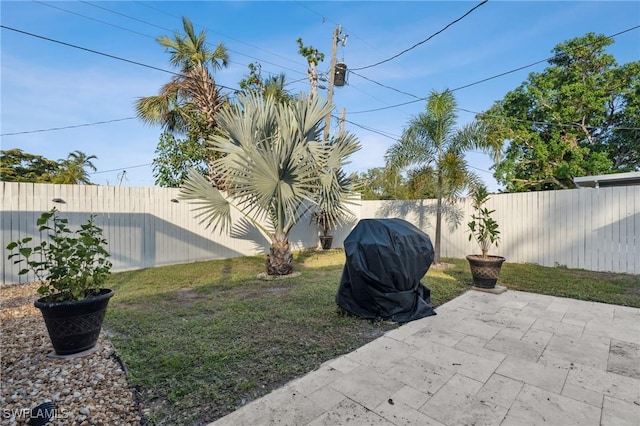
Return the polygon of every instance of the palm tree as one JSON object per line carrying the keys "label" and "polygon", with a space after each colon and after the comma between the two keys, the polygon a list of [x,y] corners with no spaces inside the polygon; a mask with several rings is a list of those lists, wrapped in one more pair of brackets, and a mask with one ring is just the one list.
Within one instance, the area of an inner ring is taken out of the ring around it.
{"label": "palm tree", "polygon": [[248,66],[249,70],[249,74],[238,83],[241,90],[235,93],[250,93],[252,92],[260,94],[264,96],[274,96],[278,102],[290,102],[295,98],[285,89],[286,83],[285,84],[286,77],[284,73],[282,73],[264,78],[262,76],[260,63],[249,63]]}
{"label": "palm tree", "polygon": [[[342,133],[330,141],[322,141],[319,125],[331,108],[327,101],[315,100],[311,101],[303,95],[288,103],[277,102],[274,97],[251,93],[238,95],[239,104],[222,109],[216,116],[222,133],[211,138],[211,148],[222,155],[213,162],[227,191],[225,195],[196,172],[191,171],[181,189],[181,197],[197,205],[198,215],[207,226],[226,231],[231,229],[231,210],[236,210],[259,229],[271,242],[266,267],[267,275],[285,275],[292,272],[292,257],[288,237],[291,230],[309,210],[320,204],[320,196],[328,194],[347,202],[353,194],[350,179],[345,178],[340,172],[348,157],[360,147],[355,137],[348,133]],[[340,206],[333,211],[333,220],[338,220],[342,211]]]}
{"label": "palm tree", "polygon": [[[212,51],[207,45],[205,32],[195,33],[193,26],[188,18],[183,17],[184,35],[176,32],[172,37],[165,35],[158,37],[157,42],[170,52],[170,64],[181,71],[161,88],[158,95],[139,98],[135,105],[137,116],[143,121],[149,124],[162,126],[171,133],[187,134],[194,126],[198,127],[199,138],[204,141],[214,132],[217,125],[215,118],[216,113],[226,102],[212,76],[212,71],[217,71],[228,65],[229,58],[227,50],[221,42]],[[198,126],[193,121],[197,121],[205,124]],[[213,178],[214,173],[210,170]]]}
{"label": "palm tree", "polygon": [[483,128],[477,121],[458,129],[455,128],[457,117],[455,112],[457,105],[453,95],[449,90],[442,92],[432,91],[427,101],[426,110],[411,119],[400,140],[389,148],[386,154],[386,160],[389,164],[402,168],[414,167],[413,173],[419,173],[423,178],[431,174],[435,184],[437,204],[436,209],[435,249],[434,263],[440,263],[441,231],[443,214],[452,227],[458,226],[461,218],[453,206],[454,201],[461,196],[464,190],[474,187],[479,183],[479,178],[468,170],[463,154],[472,149],[479,149],[493,154],[495,159],[499,155],[500,145],[492,142],[487,138]]}
{"label": "palm tree", "polygon": [[59,160],[60,168],[53,180],[54,183],[65,184],[91,184],[87,170],[87,168],[95,172],[97,169],[91,160],[98,158],[94,155],[87,156],[84,152],[77,150],[68,155],[68,158],[64,160]]}

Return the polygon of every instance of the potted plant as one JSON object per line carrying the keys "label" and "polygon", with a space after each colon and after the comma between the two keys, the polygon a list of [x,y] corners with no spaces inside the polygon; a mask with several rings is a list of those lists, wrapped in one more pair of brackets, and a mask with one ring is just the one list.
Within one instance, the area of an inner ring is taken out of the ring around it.
{"label": "potted plant", "polygon": [[492,256],[487,253],[494,244],[497,248],[500,238],[499,225],[491,216],[496,210],[489,210],[485,205],[490,198],[487,189],[483,184],[474,189],[471,195],[472,207],[474,211],[471,217],[473,219],[468,223],[469,233],[469,242],[473,239],[478,243],[482,251],[482,255],[469,255],[466,257],[469,263],[475,287],[489,289],[495,288],[502,264],[506,258],[499,256]]}
{"label": "potted plant", "polygon": [[319,229],[320,233],[319,237],[322,249],[327,250],[331,248],[334,237],[330,233],[339,226],[355,222],[355,217],[346,205],[351,204],[357,204],[355,196],[356,187],[353,176],[349,176],[340,168],[330,168],[325,170],[321,178],[321,188],[317,191],[315,201],[311,217],[311,222],[315,224]]}
{"label": "potted plant", "polygon": [[327,250],[331,249],[333,240],[333,235],[329,235],[332,228],[331,223],[331,218],[329,214],[324,210],[317,210],[312,213],[312,222],[316,224],[319,228],[321,232],[319,237],[322,249]]}
{"label": "potted plant", "polygon": [[15,264],[25,263],[27,265],[18,274],[33,273],[40,284],[38,292],[42,297],[33,303],[41,311],[55,351],[57,355],[69,355],[87,350],[95,346],[99,336],[107,305],[114,292],[109,289],[102,288],[110,272],[112,265],[108,260],[109,254],[105,248],[107,243],[102,234],[102,229],[96,226],[94,213],[75,233],[68,228],[68,219],[58,217],[58,211],[54,208],[38,217],[37,224],[41,237],[45,232],[49,239],[43,238],[39,244],[29,245],[33,238],[27,237],[9,244],[6,249],[10,252],[9,259],[16,258]]}

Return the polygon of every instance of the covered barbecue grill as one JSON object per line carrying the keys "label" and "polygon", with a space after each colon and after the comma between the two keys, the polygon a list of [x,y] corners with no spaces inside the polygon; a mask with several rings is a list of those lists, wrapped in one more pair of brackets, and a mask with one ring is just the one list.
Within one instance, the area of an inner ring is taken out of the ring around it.
{"label": "covered barbecue grill", "polygon": [[430,304],[430,290],[419,281],[425,275],[434,259],[434,251],[429,236],[410,223],[401,219],[365,219],[360,221],[347,237],[344,242],[346,261],[336,299],[336,303],[348,312],[367,319],[388,319],[398,322],[406,322],[436,314]]}

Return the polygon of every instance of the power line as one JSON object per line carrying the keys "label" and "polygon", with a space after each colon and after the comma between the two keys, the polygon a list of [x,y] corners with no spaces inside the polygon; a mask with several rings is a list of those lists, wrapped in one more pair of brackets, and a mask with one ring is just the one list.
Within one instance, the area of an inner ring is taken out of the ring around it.
{"label": "power line", "polygon": [[[61,41],[53,39],[10,27],[0,24],[0,28],[2,28],[20,33],[26,35],[48,41],[92,53],[102,56],[136,65],[166,73],[176,76],[187,78],[193,78],[193,77],[172,71],[150,65],[135,61],[98,51],[84,47]],[[222,88],[236,92],[240,90],[229,87],[216,83],[216,86]]]}
{"label": "power line", "polygon": [[134,61],[91,49],[76,45],[42,36],[25,31],[6,26],[0,24],[0,28],[2,28],[19,33],[44,40],[85,51],[110,58],[140,66],[159,71],[175,75],[179,74],[168,70]]}
{"label": "power line", "polygon": [[493,172],[491,172],[487,170],[481,169],[467,164],[467,167],[483,172],[489,174],[493,176]]}
{"label": "power line", "polygon": [[[342,25],[328,18],[319,12],[307,6],[306,2],[300,1],[295,1],[298,5],[321,17],[323,20],[323,24],[325,21],[331,23],[335,25]],[[368,46],[374,50],[378,50],[373,46],[367,42],[367,41],[355,34],[347,27],[343,27],[345,33],[349,33],[349,35],[354,37],[358,39]]]}
{"label": "power line", "polygon": [[[597,130],[601,128],[597,126],[588,126],[580,124],[575,123],[571,123],[547,122],[531,120],[521,119],[516,118],[507,116],[502,114],[488,114],[480,112],[472,111],[467,109],[461,108],[455,108],[458,110],[478,115],[479,114],[483,114],[489,117],[495,117],[508,119],[508,120],[520,122],[537,125],[551,126],[558,127],[587,129],[590,130]],[[607,128],[607,130],[640,130],[640,127],[615,126]]]}
{"label": "power line", "polygon": [[145,164],[137,165],[108,170],[89,173],[91,175],[106,173],[124,170],[149,166],[153,164],[154,163],[147,163]]}
{"label": "power line", "polygon": [[[455,91],[459,90],[491,80],[496,78],[528,68],[541,63],[548,62],[555,58],[561,56],[558,54],[539,61],[534,62],[527,65],[510,70],[487,78],[468,84],[450,90]],[[636,29],[640,28],[640,25],[624,30],[606,37],[612,39],[617,36]],[[589,43],[584,45],[584,47],[589,46],[594,43]]]}
{"label": "power line", "polygon": [[[548,62],[560,56],[560,53],[541,60],[501,73],[452,89],[448,90],[452,92],[466,88],[506,75],[537,65],[544,62]],[[366,110],[350,112],[350,114],[358,114],[379,111],[398,107],[429,99],[427,97],[423,97],[415,100],[389,106]],[[623,34],[640,28],[640,25],[632,27],[606,37],[611,39]],[[378,83],[380,85],[399,92],[401,91]],[[592,45],[593,43],[584,44],[584,47]],[[415,97],[415,95],[410,95]]]}
{"label": "power line", "polygon": [[168,29],[153,23],[142,20],[120,12],[86,1],[80,0],[79,2],[111,13],[120,16],[142,23],[146,25],[166,31],[172,31]]}
{"label": "power line", "polygon": [[0,136],[10,136],[36,133],[54,131],[70,129],[75,128],[86,127],[111,123],[124,121],[129,120],[135,119],[138,117],[127,117],[125,118],[115,119],[84,124],[74,125],[44,129],[33,130],[17,132],[8,133],[0,134]]}
{"label": "power line", "polygon": [[373,83],[380,86],[397,92],[403,94],[416,98],[419,100],[423,100],[423,98],[421,98],[415,95],[383,84],[350,70],[349,72],[355,75]]}
{"label": "power line", "polygon": [[[375,133],[387,138],[395,141],[399,139],[400,137],[383,131],[378,129],[376,129],[348,120],[345,119],[344,121],[362,129],[370,132]],[[339,118],[336,116],[331,116],[334,118]]]}
{"label": "power line", "polygon": [[84,15],[73,11],[56,6],[50,3],[46,3],[41,1],[34,0],[35,3],[52,8],[74,15],[90,20],[106,25],[125,31],[130,32],[134,34],[140,35],[144,37],[153,39],[156,37],[146,34],[142,33],[114,24],[95,18]]}
{"label": "power line", "polygon": [[403,103],[391,105],[389,106],[372,109],[367,110],[350,112],[350,114],[359,114],[373,112],[390,109],[415,103],[421,101],[427,100],[427,97],[423,97],[425,98],[420,98],[412,101],[408,101]]}
{"label": "power line", "polygon": [[[274,56],[282,58],[299,66],[304,66],[292,59],[268,50],[234,38],[225,34],[208,28],[201,25],[201,27],[210,32],[215,33],[234,41],[265,52]],[[247,55],[240,52],[229,49],[230,52],[236,53],[266,64],[273,65],[281,68],[290,71],[300,74],[304,74],[306,73],[297,69],[293,69],[258,58]],[[136,1],[136,3],[171,17],[181,19],[181,17],[172,14],[156,7],[152,6],[146,2]]]}
{"label": "power line", "polygon": [[[146,34],[117,25],[79,13],[47,3],[39,1],[34,1],[37,3],[46,6],[74,15],[106,25],[125,31],[155,40],[157,39],[157,37]],[[173,30],[124,14],[105,7],[96,5],[85,1],[80,1],[80,2],[106,11],[162,30],[164,31],[173,32]],[[229,52],[252,59],[253,60],[278,67],[301,74],[305,74],[301,71],[292,69],[258,58],[254,57],[232,49],[227,49]],[[228,62],[246,67],[246,64],[233,61]],[[213,45],[209,42],[205,43],[209,45]]]}
{"label": "power line", "polygon": [[487,3],[488,0],[484,0],[475,6],[460,17],[446,25],[445,27],[431,35],[427,38],[419,42],[395,55],[391,57],[373,64],[362,67],[356,68],[351,69],[356,71],[362,70],[377,66],[390,61],[406,53],[424,43],[430,40],[437,35],[443,32],[456,23],[463,19],[477,9]]}
{"label": "power line", "polygon": [[[361,89],[357,86],[356,86],[351,83],[350,82],[349,87],[357,90],[370,97],[371,98],[376,100],[384,104],[390,105],[385,101]],[[411,113],[401,110],[398,111],[403,112],[404,112],[409,115]]]}

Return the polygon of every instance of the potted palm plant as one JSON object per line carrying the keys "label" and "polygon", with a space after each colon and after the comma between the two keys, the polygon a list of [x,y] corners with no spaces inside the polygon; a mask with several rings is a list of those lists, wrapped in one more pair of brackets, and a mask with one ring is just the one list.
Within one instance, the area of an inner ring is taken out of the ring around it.
{"label": "potted palm plant", "polygon": [[481,254],[469,255],[466,257],[469,262],[474,284],[477,288],[486,289],[491,289],[495,288],[502,264],[506,260],[505,257],[489,255],[488,253],[491,247],[495,245],[497,248],[500,238],[499,225],[491,216],[496,210],[489,210],[485,204],[490,198],[487,189],[484,185],[480,185],[474,189],[471,195],[472,207],[474,211],[471,217],[473,219],[468,223],[469,233],[469,242],[473,239],[477,242],[481,249]]}
{"label": "potted palm plant", "polygon": [[321,180],[322,189],[317,193],[316,206],[311,216],[311,221],[320,229],[320,234],[319,239],[323,250],[331,249],[334,237],[330,233],[339,226],[355,221],[353,214],[348,210],[347,204],[355,204],[354,196],[355,192],[354,183],[352,177],[346,175],[342,169],[330,169],[324,171]]}
{"label": "potted palm plant", "polygon": [[331,249],[333,241],[333,237],[330,233],[333,227],[331,225],[330,218],[327,211],[322,210],[318,210],[313,212],[311,218],[313,223],[317,225],[321,232],[319,237],[321,246],[323,250],[327,250]]}
{"label": "potted palm plant", "polygon": [[95,215],[91,215],[87,222],[73,233],[68,226],[68,219],[60,217],[55,208],[42,214],[37,221],[38,229],[42,237],[46,234],[47,238],[41,238],[41,242],[31,246],[32,237],[27,237],[11,243],[7,246],[9,260],[15,258],[14,264],[26,263],[25,267],[18,274],[23,275],[31,272],[40,284],[38,292],[42,297],[33,303],[42,313],[55,352],[59,355],[69,355],[93,348],[97,343],[108,302],[114,293],[111,289],[102,288],[110,272],[112,265],[108,260],[109,254],[105,248],[107,243],[102,234],[102,229],[95,224]]}

